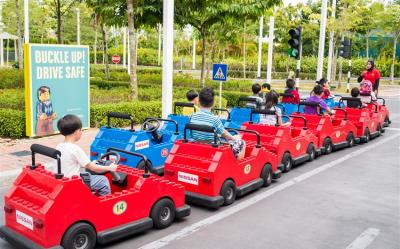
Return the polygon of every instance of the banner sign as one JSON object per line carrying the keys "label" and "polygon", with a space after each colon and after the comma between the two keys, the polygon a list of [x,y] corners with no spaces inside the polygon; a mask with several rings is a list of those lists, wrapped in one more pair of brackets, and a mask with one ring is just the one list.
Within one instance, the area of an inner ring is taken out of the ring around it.
{"label": "banner sign", "polygon": [[50,135],[58,132],[57,125],[57,121],[62,117],[68,114],[73,114],[78,116],[82,121],[83,128],[87,128],[90,126],[89,95],[90,84],[89,79],[89,46],[61,45],[24,44],[24,51],[25,100],[26,118],[26,135],[30,137]]}

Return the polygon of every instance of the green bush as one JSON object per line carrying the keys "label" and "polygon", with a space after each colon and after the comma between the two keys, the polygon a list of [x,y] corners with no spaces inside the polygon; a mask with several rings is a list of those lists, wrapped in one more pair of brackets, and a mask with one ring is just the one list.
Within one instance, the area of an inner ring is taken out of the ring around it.
{"label": "green bush", "polygon": [[23,71],[19,71],[18,69],[14,68],[0,68],[0,89],[11,88],[20,88],[24,87],[24,82]]}
{"label": "green bush", "polygon": [[2,109],[1,107],[0,112],[0,136],[19,138],[25,136],[25,115],[24,111],[8,109]]}
{"label": "green bush", "polygon": [[24,97],[24,91],[20,89],[0,89],[0,107],[4,109],[9,109],[24,110],[25,106]]}
{"label": "green bush", "polygon": [[[91,127],[97,127],[102,126],[107,124],[107,113],[111,111],[116,112],[129,113],[132,117],[136,124],[142,123],[145,117],[160,117],[161,113],[161,102],[157,101],[150,101],[148,102],[125,102],[117,103],[101,104],[97,104],[91,105],[91,111],[90,109],[91,117],[90,122]],[[113,125],[118,126],[129,126],[129,121],[119,119],[115,119],[115,121],[113,121]]]}

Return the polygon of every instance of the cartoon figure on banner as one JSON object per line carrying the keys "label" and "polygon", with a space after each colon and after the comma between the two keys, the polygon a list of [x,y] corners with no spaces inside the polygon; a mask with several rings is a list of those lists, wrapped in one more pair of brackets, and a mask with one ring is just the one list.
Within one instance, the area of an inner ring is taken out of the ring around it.
{"label": "cartoon figure on banner", "polygon": [[41,86],[37,91],[38,100],[37,107],[37,120],[36,135],[38,136],[42,136],[49,135],[54,133],[53,124],[53,120],[57,118],[57,114],[53,111],[52,103],[50,99],[50,96],[51,92],[49,87],[45,86]]}

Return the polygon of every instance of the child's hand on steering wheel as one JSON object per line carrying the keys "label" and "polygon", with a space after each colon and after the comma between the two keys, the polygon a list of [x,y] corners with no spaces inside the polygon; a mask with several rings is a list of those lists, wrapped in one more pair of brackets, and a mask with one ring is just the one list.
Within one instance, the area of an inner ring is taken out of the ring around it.
{"label": "child's hand on steering wheel", "polygon": [[113,163],[112,163],[108,166],[110,171],[116,171],[116,170],[118,166],[117,164]]}

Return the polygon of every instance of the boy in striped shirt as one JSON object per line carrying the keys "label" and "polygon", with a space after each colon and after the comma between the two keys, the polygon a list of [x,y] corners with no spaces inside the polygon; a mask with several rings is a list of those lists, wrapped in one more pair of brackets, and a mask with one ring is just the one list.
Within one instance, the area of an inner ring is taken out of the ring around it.
{"label": "boy in striped shirt", "polygon": [[[232,136],[229,132],[225,130],[223,125],[221,121],[218,116],[212,114],[211,109],[214,105],[214,100],[215,94],[213,89],[206,87],[201,90],[199,94],[200,111],[199,111],[191,115],[190,123],[202,125],[206,125],[211,126],[215,129],[216,133],[226,139],[230,145],[232,150],[234,154],[237,159],[241,159],[244,157],[245,149],[245,141],[241,140],[241,136],[239,135]],[[200,141],[213,141],[214,135],[209,133],[197,131],[192,131],[191,136],[193,140]]]}

